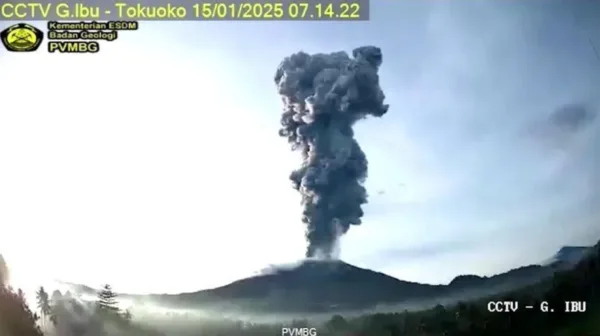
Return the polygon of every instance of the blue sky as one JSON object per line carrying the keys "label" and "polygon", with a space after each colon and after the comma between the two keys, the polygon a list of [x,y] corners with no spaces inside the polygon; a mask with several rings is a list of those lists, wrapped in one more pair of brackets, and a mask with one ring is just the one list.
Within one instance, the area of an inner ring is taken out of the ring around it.
{"label": "blue sky", "polygon": [[[588,1],[506,2],[376,1],[369,22],[199,22],[144,23],[138,32],[123,32],[117,41],[103,44],[97,55],[63,55],[40,53],[24,56],[0,52],[0,87],[4,97],[12,97],[0,111],[0,221],[9,233],[0,235],[0,250],[21,282],[35,283],[39,279],[59,279],[96,285],[107,281],[123,292],[180,292],[221,285],[266,266],[299,259],[305,252],[298,197],[286,178],[300,160],[277,135],[280,107],[272,76],[282,58],[296,51],[318,52],[347,51],[366,44],[382,47],[384,60],[379,76],[391,108],[387,116],[357,124],[357,136],[370,162],[367,186],[371,196],[362,227],[353,227],[341,242],[342,260],[381,271],[402,279],[430,283],[446,283],[459,273],[493,274],[548,258],[562,245],[595,243],[600,237],[598,180],[599,174],[600,124],[594,121],[575,133],[552,128],[546,118],[562,104],[581,103],[600,109],[600,63],[591,46],[600,47],[600,24],[592,20],[600,10],[600,3]],[[31,80],[45,91],[31,97]],[[23,245],[20,237],[29,237],[30,244]]]}

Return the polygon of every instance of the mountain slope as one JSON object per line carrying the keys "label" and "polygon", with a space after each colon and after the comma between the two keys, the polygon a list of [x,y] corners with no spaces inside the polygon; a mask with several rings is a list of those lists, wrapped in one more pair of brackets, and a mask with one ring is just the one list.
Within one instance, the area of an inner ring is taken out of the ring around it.
{"label": "mountain slope", "polygon": [[[504,273],[489,277],[470,275],[459,276],[447,285],[430,285],[403,281],[381,273],[351,265],[341,261],[323,261],[307,260],[293,267],[275,269],[268,273],[242,279],[221,287],[190,293],[145,296],[125,295],[133,299],[153,299],[165,306],[176,308],[199,308],[219,311],[268,312],[313,313],[331,311],[368,309],[378,305],[405,303],[447,301],[459,299],[469,299],[501,292],[533,284],[572,264],[588,248],[566,247],[558,251],[552,262],[541,265],[524,266]],[[90,289],[84,286],[77,286],[78,291],[90,293]]]}
{"label": "mountain slope", "polygon": [[567,267],[572,266],[576,264],[587,256],[593,249],[589,247],[581,246],[564,246],[552,257],[541,264],[546,265],[559,264],[563,265]]}
{"label": "mountain slope", "polygon": [[177,306],[216,305],[223,309],[250,308],[254,311],[291,311],[318,312],[333,309],[358,309],[370,304],[395,302],[403,300],[430,298],[440,294],[444,286],[428,285],[403,281],[381,273],[357,267],[341,261],[320,261],[308,260],[293,268],[277,270],[268,274],[259,275],[234,282],[225,286],[193,293],[174,295],[162,295],[155,297],[164,303],[176,303]]}
{"label": "mountain slope", "polygon": [[491,277],[459,276],[447,285],[430,285],[403,281],[384,274],[361,268],[339,261],[306,261],[295,268],[280,270],[274,273],[246,278],[218,288],[191,293],[153,296],[163,304],[174,307],[198,307],[229,311],[293,313],[315,313],[328,311],[369,309],[379,305],[406,303],[431,302],[438,300],[447,301],[451,298],[474,298],[532,284],[555,273],[555,268],[536,265],[523,267]]}

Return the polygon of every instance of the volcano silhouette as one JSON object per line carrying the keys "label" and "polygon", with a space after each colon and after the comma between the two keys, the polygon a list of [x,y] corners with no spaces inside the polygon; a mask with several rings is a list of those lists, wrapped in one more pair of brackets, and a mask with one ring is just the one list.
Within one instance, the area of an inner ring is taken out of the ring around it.
{"label": "volcano silhouette", "polygon": [[[480,297],[536,283],[565,268],[563,263],[545,263],[521,267],[489,277],[474,275],[459,275],[447,285],[434,285],[403,281],[379,272],[357,267],[339,260],[305,260],[293,266],[276,267],[265,273],[242,279],[221,287],[189,293],[174,294],[132,295],[123,293],[119,295],[142,303],[149,299],[165,307],[181,309],[200,309],[220,312],[263,313],[316,313],[338,311],[356,311],[370,309],[380,306],[384,309],[387,304],[402,309],[411,309],[439,303],[443,304]],[[76,293],[95,295],[96,290],[86,286],[69,284]]]}
{"label": "volcano silhouette", "polygon": [[316,313],[336,311],[355,311],[400,304],[408,308],[444,302],[450,302],[458,297],[462,299],[478,297],[534,283],[554,273],[555,268],[537,265],[525,266],[492,277],[460,276],[447,285],[434,285],[403,281],[379,272],[357,267],[339,260],[306,260],[293,267],[276,268],[267,273],[239,280],[218,288],[175,295],[158,295],[152,296],[166,306],[181,308],[199,308],[230,312],[279,313]]}
{"label": "volcano silhouette", "polygon": [[200,303],[204,305],[218,306],[226,310],[249,309],[253,311],[304,312],[316,312],[334,309],[361,309],[372,305],[432,297],[440,294],[445,286],[441,285],[429,285],[403,281],[381,273],[357,267],[338,260],[306,260],[293,267],[276,268],[267,273],[239,280],[221,287],[192,293],[185,293],[174,296],[170,295],[156,296],[164,303],[170,303],[178,307],[186,306],[190,308]]}

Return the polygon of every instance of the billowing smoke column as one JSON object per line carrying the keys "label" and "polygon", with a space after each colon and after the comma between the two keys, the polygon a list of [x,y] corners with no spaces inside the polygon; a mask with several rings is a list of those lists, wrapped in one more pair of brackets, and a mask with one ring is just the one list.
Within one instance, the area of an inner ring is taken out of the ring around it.
{"label": "billowing smoke column", "polygon": [[307,257],[331,258],[338,238],[348,230],[351,225],[360,225],[363,214],[362,205],[367,202],[367,192],[363,185],[367,175],[367,158],[354,137],[353,124],[369,115],[380,117],[387,112],[388,106],[383,103],[385,97],[379,85],[378,70],[382,62],[382,53],[378,47],[366,46],[353,50],[351,59],[346,52],[310,55],[302,51],[285,58],[277,70],[275,80],[284,105],[279,135],[286,138],[294,150],[300,150],[303,159],[301,167],[290,174],[293,185],[302,195],[303,215],[302,220],[307,226]]}

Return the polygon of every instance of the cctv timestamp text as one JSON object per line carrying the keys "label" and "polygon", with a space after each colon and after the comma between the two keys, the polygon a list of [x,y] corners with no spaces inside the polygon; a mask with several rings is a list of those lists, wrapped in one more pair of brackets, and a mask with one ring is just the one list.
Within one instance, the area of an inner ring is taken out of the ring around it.
{"label": "cctv timestamp text", "polygon": [[280,2],[212,2],[196,3],[192,5],[194,18],[200,20],[364,20],[365,11],[362,7],[362,2],[298,2],[282,1]]}

